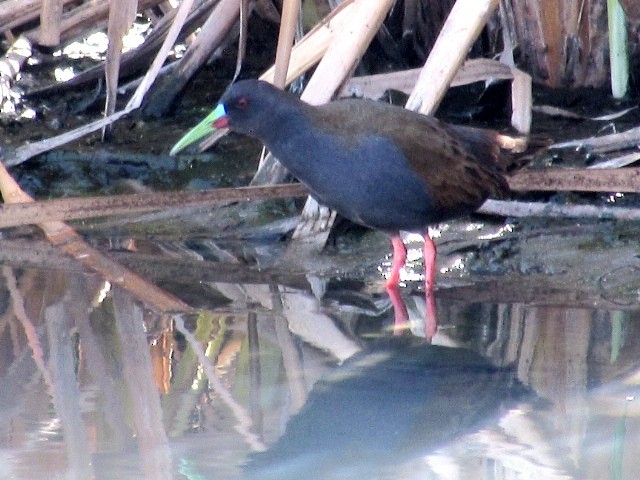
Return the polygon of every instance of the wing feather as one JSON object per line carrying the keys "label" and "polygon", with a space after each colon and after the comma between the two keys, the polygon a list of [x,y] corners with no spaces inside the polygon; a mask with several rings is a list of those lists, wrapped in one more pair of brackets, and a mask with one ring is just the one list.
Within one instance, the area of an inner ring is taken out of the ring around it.
{"label": "wing feather", "polygon": [[333,134],[342,135],[346,142],[357,142],[361,135],[380,135],[393,141],[401,150],[412,168],[425,182],[445,216],[456,215],[476,210],[488,197],[501,198],[509,191],[507,183],[498,169],[502,153],[496,132],[468,127],[462,127],[449,125],[435,118],[379,102],[360,100],[344,100],[326,104],[315,111],[320,112],[312,121]]}

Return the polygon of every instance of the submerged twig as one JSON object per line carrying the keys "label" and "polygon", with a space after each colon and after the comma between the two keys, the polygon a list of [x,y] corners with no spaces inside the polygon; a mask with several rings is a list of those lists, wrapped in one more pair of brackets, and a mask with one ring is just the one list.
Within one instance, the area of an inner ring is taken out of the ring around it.
{"label": "submerged twig", "polygon": [[51,375],[44,359],[44,350],[41,343],[35,326],[28,314],[25,305],[25,300],[18,286],[16,277],[13,271],[10,267],[5,266],[2,269],[6,287],[9,293],[12,303],[14,315],[20,322],[32,352],[33,359],[44,380],[50,394],[53,394],[54,384]]}
{"label": "submerged twig", "polygon": [[211,190],[176,192],[166,192],[95,197],[68,198],[25,203],[17,203],[0,205],[0,228],[39,223],[54,220],[71,220],[156,211],[169,208],[201,206],[241,201],[250,201],[280,198],[302,197],[308,195],[308,190],[301,184],[289,184],[255,187],[224,188]]}

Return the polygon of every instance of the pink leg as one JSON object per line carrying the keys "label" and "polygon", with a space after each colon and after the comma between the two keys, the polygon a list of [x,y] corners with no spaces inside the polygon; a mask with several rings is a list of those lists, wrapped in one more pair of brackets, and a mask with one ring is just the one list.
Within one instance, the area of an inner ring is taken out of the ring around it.
{"label": "pink leg", "polygon": [[435,273],[436,265],[436,248],[435,244],[429,235],[427,230],[424,235],[423,257],[425,272],[425,292],[432,292],[435,284],[436,271]]}
{"label": "pink leg", "polygon": [[425,333],[427,338],[432,338],[435,334],[437,330],[437,316],[434,290],[436,274],[436,247],[427,230],[424,235],[423,257],[425,272],[425,295],[426,303],[425,326]]}
{"label": "pink leg", "polygon": [[404,267],[406,260],[407,252],[401,237],[399,235],[391,237],[391,241],[393,249],[392,267],[391,274],[387,280],[386,284],[387,288],[395,286],[397,288],[400,277],[400,270]]}

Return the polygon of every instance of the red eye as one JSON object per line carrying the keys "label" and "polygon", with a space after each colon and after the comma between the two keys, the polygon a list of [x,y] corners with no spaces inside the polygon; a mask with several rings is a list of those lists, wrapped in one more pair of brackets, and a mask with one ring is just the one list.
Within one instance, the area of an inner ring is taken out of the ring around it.
{"label": "red eye", "polygon": [[248,99],[247,101],[246,97],[241,97],[237,100],[236,105],[239,109],[245,110],[248,105]]}

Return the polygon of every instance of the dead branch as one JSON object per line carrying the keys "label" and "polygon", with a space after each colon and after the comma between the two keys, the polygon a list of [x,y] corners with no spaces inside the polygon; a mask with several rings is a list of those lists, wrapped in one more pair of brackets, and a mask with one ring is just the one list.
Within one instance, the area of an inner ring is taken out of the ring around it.
{"label": "dead branch", "polygon": [[[451,81],[450,86],[459,86],[481,81],[494,80],[511,80],[512,86],[511,102],[512,106],[512,125],[518,132],[526,134],[530,132],[532,105],[532,91],[531,76],[517,69],[508,66],[495,60],[485,59],[470,59],[460,66]],[[410,94],[414,89],[422,69],[411,69],[396,72],[351,78],[339,92],[339,97],[354,96],[378,99],[388,90],[395,90]]]}
{"label": "dead branch", "polygon": [[443,97],[458,69],[463,63],[471,46],[476,39],[499,4],[499,0],[458,0],[454,5],[447,19],[444,24],[424,66],[412,93],[407,101],[406,108],[428,114],[434,112]]}
{"label": "dead branch", "polygon": [[283,3],[283,13],[281,21],[275,62],[274,67],[274,85],[281,89],[285,88],[287,74],[290,61],[296,26],[298,22],[298,14],[300,7],[300,2],[296,0],[285,0]]}
{"label": "dead branch", "polygon": [[[294,184],[256,186],[195,191],[121,195],[102,197],[90,197],[72,198],[0,205],[0,228],[39,223],[49,220],[71,220],[156,211],[172,208],[181,208],[280,198],[303,197],[309,193],[303,184]],[[625,168],[612,170],[574,169],[555,169],[539,171],[521,171],[508,179],[511,189],[517,191],[640,192],[640,168]],[[603,216],[628,219],[637,218],[635,212],[609,213],[623,211],[619,206],[603,210],[600,206],[592,208],[555,206],[545,210],[542,204],[533,204],[532,215],[562,216],[567,212],[572,212],[569,216]],[[505,215],[517,215],[511,211],[504,213],[498,210],[488,211],[486,203],[481,212]],[[493,200],[493,205],[505,205]],[[527,215],[523,213],[516,216]]]}
{"label": "dead branch", "polygon": [[40,22],[41,28],[39,42],[41,45],[48,46],[54,46],[60,44],[61,23],[61,19],[64,6],[62,0],[42,0],[42,8],[40,16]]}
{"label": "dead branch", "polygon": [[636,127],[626,131],[600,136],[568,141],[555,144],[549,147],[554,149],[567,148],[585,148],[595,152],[605,152],[627,148],[636,147],[640,144],[640,127]]}

